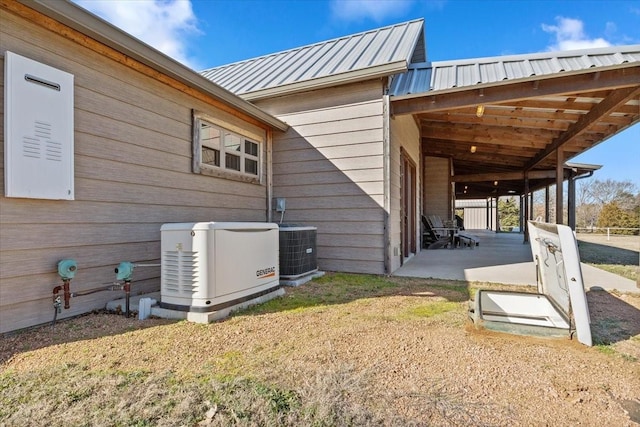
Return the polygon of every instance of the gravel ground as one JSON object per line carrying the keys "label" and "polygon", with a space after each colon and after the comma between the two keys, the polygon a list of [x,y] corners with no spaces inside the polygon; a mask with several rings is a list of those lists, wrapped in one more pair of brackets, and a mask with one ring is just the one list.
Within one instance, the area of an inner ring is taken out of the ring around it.
{"label": "gravel ground", "polygon": [[[63,366],[81,366],[85,372],[102,372],[106,369],[176,373],[186,376],[216,369],[229,375],[251,375],[281,387],[299,391],[320,377],[336,377],[345,399],[376,414],[378,425],[632,426],[640,421],[640,296],[610,294],[602,291],[588,293],[594,334],[601,345],[590,348],[568,339],[548,339],[517,336],[478,330],[468,321],[466,296],[416,279],[387,279],[394,284],[365,297],[342,298],[325,304],[301,303],[289,308],[268,303],[259,309],[235,315],[226,321],[205,325],[154,319],[139,321],[108,314],[98,313],[59,323],[56,334],[46,327],[0,339],[0,373],[15,375]],[[283,300],[308,301],[331,290],[331,274],[323,281],[288,290]],[[29,415],[20,422],[9,415],[5,425],[30,425],[28,416],[38,417],[38,405],[16,405],[15,411]],[[21,393],[19,380],[0,393],[0,404],[7,404],[9,392]],[[41,411],[52,411],[44,403]]]}

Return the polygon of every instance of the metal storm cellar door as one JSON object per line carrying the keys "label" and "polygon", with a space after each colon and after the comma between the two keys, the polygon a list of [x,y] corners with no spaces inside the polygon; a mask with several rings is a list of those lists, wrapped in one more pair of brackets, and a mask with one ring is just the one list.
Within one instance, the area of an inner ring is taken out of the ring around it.
{"label": "metal storm cellar door", "polygon": [[537,272],[537,281],[538,293],[481,290],[477,292],[473,307],[470,311],[470,315],[477,327],[517,334],[542,336],[573,337],[575,332],[580,343],[591,346],[592,342],[590,320],[576,240],[572,230],[568,226],[529,221],[529,228],[531,249]]}

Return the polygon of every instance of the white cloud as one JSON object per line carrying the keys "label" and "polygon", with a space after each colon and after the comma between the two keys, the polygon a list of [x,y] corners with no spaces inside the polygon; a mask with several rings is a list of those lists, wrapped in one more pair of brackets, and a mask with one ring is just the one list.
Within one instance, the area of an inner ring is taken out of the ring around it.
{"label": "white cloud", "polygon": [[[604,47],[611,46],[611,43],[602,38],[589,38],[584,31],[584,24],[582,20],[562,17],[556,17],[557,25],[552,25],[542,24],[542,28],[546,33],[555,34],[555,43],[549,46],[547,50],[558,51]],[[608,23],[608,27],[611,28],[610,25],[616,25],[612,23]]]}
{"label": "white cloud", "polygon": [[76,0],[77,4],[102,18],[174,59],[192,68],[197,69],[197,65],[187,54],[188,36],[200,34],[190,0],[140,0],[136,1],[126,0]]}
{"label": "white cloud", "polygon": [[348,21],[357,21],[365,19],[371,19],[377,22],[381,21],[386,17],[400,16],[407,12],[414,2],[414,0],[332,0],[330,5],[333,16],[339,20]]}

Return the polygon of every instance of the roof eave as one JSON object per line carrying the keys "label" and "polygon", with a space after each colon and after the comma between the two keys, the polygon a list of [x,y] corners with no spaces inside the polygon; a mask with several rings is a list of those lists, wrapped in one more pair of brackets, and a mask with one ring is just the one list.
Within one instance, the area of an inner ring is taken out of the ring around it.
{"label": "roof eave", "polygon": [[287,124],[212,82],[180,63],[80,7],[68,1],[26,0],[17,0],[22,4],[94,39],[99,42],[116,50],[192,88],[206,93],[257,120],[273,128],[283,131],[289,129]]}
{"label": "roof eave", "polygon": [[565,168],[572,169],[572,168],[581,169],[588,171],[593,171],[598,170],[603,167],[602,166],[602,165],[593,164],[589,164],[572,162],[565,162],[564,165]]}
{"label": "roof eave", "polygon": [[277,96],[281,96],[336,86],[350,83],[354,83],[388,76],[408,71],[408,62],[405,60],[395,62],[333,75],[279,86],[241,94],[239,96],[248,101],[253,101]]}
{"label": "roof eave", "polygon": [[618,64],[601,67],[594,67],[582,70],[578,70],[566,72],[564,71],[556,73],[537,75],[524,78],[512,79],[507,79],[493,82],[481,83],[473,85],[459,86],[437,90],[430,90],[425,92],[421,92],[402,95],[390,95],[390,101],[398,101],[419,98],[429,96],[433,96],[473,90],[490,87],[504,86],[519,83],[530,82],[552,78],[563,77],[586,74],[617,69],[637,67],[640,63],[636,62],[628,62],[626,63]]}

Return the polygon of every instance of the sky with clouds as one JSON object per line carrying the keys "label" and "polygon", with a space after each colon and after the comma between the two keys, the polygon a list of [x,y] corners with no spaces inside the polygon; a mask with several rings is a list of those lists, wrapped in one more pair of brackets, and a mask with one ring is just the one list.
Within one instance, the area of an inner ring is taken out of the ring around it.
{"label": "sky with clouds", "polygon": [[558,1],[386,0],[157,0],[75,0],[82,6],[175,59],[195,69],[202,69],[313,43],[415,18],[425,18],[430,60],[437,60],[576,49],[640,43],[640,1],[580,1],[576,0]]}
{"label": "sky with clouds", "polygon": [[[602,47],[625,44],[640,44],[640,0],[520,0],[516,1],[490,0],[264,0],[75,0],[78,4],[192,69],[198,70],[226,64],[418,18],[424,18],[428,59],[432,61]],[[632,159],[640,158],[640,125],[637,125],[573,160],[588,163],[603,163],[607,159],[616,164],[616,168],[603,168],[598,175],[618,179],[630,179],[640,184],[640,173]]]}

